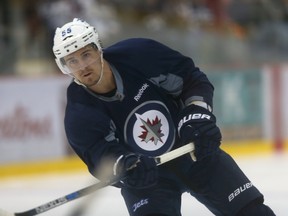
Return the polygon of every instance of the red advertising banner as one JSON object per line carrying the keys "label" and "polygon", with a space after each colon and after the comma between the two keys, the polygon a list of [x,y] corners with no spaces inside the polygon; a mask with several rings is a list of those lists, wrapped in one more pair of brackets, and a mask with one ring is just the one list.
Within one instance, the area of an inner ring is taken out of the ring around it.
{"label": "red advertising banner", "polygon": [[59,77],[52,77],[50,78],[27,78],[23,79],[19,78],[8,78],[0,79],[0,164],[11,162],[31,161],[32,160],[57,158],[65,154],[66,151],[64,129],[63,124],[64,112],[66,101],[66,87],[69,83],[70,79]]}

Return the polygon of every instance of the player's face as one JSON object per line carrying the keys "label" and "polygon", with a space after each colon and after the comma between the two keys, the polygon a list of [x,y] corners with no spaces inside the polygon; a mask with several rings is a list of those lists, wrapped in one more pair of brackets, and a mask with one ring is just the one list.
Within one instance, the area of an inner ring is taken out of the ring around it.
{"label": "player's face", "polygon": [[102,65],[101,53],[94,47],[92,45],[88,45],[71,54],[70,54],[64,58],[65,63],[68,68],[76,79],[86,86],[88,87],[92,86],[96,83],[97,83],[100,78],[101,72],[103,70]]}

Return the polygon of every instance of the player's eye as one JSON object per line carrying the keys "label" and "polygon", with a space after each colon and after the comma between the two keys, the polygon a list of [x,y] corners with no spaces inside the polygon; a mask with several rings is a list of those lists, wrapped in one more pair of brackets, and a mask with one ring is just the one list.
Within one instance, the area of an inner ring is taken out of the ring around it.
{"label": "player's eye", "polygon": [[81,57],[82,61],[88,64],[92,63],[91,62],[95,61],[95,54],[94,56],[92,52],[85,52]]}
{"label": "player's eye", "polygon": [[92,58],[92,54],[89,52],[85,52],[82,56],[83,59],[86,60]]}
{"label": "player's eye", "polygon": [[80,62],[76,59],[69,59],[66,63],[68,67],[73,68],[74,68],[78,67],[79,63]]}

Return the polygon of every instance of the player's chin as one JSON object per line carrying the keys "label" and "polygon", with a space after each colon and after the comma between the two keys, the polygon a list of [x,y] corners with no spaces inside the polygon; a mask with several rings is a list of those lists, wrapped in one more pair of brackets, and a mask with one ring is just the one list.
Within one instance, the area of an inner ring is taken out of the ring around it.
{"label": "player's chin", "polygon": [[82,83],[89,88],[90,86],[90,88],[96,85],[97,84],[99,79],[95,79],[91,80],[93,79],[89,79],[87,80],[83,80],[83,82]]}

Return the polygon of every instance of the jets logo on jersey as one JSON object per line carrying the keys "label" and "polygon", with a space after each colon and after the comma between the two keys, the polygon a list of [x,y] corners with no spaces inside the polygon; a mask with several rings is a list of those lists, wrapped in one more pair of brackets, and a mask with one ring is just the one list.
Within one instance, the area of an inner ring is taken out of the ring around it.
{"label": "jets logo on jersey", "polygon": [[166,117],[162,113],[157,110],[152,110],[144,113],[143,114],[135,113],[136,119],[133,132],[134,139],[139,147],[148,151],[152,151],[156,150],[160,148],[164,145],[167,140],[167,138],[169,135],[169,128],[167,127],[169,124]]}
{"label": "jets logo on jersey", "polygon": [[175,136],[175,129],[174,125],[167,108],[164,104],[158,101],[149,101],[135,108],[129,116],[125,125],[125,138],[127,143],[137,152],[154,156],[162,154],[170,149],[174,142]]}
{"label": "jets logo on jersey", "polygon": [[140,115],[136,114],[137,118],[141,118],[140,119],[143,124],[141,127],[143,128],[142,134],[138,137],[140,138],[147,143],[150,141],[153,141],[155,145],[157,145],[159,141],[163,143],[162,139],[160,138],[164,136],[164,134],[160,131],[162,131],[161,126],[162,126],[161,119],[159,119],[157,115],[154,120],[147,119],[147,121],[143,120]]}

